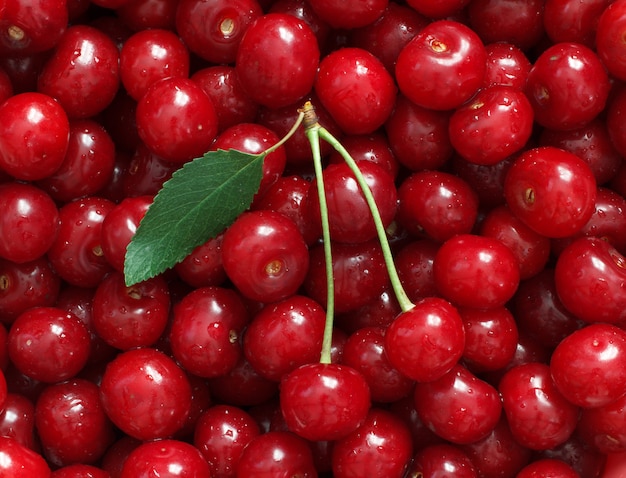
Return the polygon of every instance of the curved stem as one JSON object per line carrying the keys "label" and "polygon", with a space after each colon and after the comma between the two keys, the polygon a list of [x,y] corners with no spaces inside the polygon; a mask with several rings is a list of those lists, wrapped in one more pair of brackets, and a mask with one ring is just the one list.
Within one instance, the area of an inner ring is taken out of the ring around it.
{"label": "curved stem", "polygon": [[371,190],[358,166],[347,150],[341,144],[329,131],[320,126],[318,134],[320,138],[328,142],[333,148],[339,152],[353,173],[360,187],[371,212],[387,268],[394,293],[403,312],[410,310],[414,305],[407,295],[401,283],[394,261],[388,238],[377,206]]}
{"label": "curved stem", "polygon": [[308,117],[305,121],[305,133],[310,142],[316,178],[320,209],[327,284],[327,293],[326,318],[320,359],[320,363],[331,363],[331,358],[332,340],[334,321],[334,282],[329,221],[323,176],[323,168],[321,158],[319,139],[320,126],[317,122],[317,118],[311,105],[308,102],[305,106],[305,113]]}
{"label": "curved stem", "polygon": [[275,151],[293,136],[302,123],[304,119],[305,115],[305,110],[300,110],[297,118],[294,124],[291,128],[280,141],[279,141],[270,147],[265,150],[262,154],[267,155]]}

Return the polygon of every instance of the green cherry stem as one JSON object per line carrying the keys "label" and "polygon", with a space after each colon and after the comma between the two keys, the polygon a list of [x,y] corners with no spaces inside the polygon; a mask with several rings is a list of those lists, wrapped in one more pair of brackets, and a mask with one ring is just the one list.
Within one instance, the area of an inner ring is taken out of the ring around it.
{"label": "green cherry stem", "polygon": [[318,133],[319,137],[330,144],[343,158],[353,173],[368,205],[372,215],[375,226],[394,293],[402,311],[406,312],[414,307],[414,305],[407,295],[401,283],[394,261],[388,238],[376,203],[370,188],[357,164],[350,154],[336,138],[325,128],[320,126]]}
{"label": "green cherry stem", "polygon": [[287,141],[291,138],[303,122],[305,115],[304,109],[298,112],[298,116],[294,124],[288,132],[276,143],[262,152],[261,154],[265,156],[273,152],[283,145]]}
{"label": "green cherry stem", "polygon": [[333,275],[330,230],[328,217],[328,213],[323,176],[323,169],[320,150],[320,140],[319,133],[321,130],[315,110],[310,102],[307,102],[300,112],[304,114],[304,123],[305,134],[309,140],[312,153],[318,193],[321,217],[322,233],[325,262],[327,290],[326,318],[320,359],[320,363],[331,364],[332,335],[333,333],[334,313],[334,279]]}

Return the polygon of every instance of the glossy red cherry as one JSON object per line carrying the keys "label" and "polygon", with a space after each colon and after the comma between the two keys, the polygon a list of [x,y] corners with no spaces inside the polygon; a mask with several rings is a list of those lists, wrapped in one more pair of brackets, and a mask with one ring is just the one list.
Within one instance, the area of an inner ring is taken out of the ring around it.
{"label": "glossy red cherry", "polygon": [[620,36],[626,22],[626,4],[622,1],[617,1],[610,4],[601,14],[598,20],[596,31],[596,47],[599,57],[611,75],[616,78],[622,80],[626,79],[626,62],[624,59],[624,46]]}
{"label": "glossy red cherry", "polygon": [[595,178],[589,166],[581,159],[573,154],[555,147],[544,146],[527,150],[518,156],[509,169],[504,186],[506,201],[511,211],[528,226],[540,234],[551,238],[566,237],[577,232],[589,219],[593,213],[596,196],[596,185]]}
{"label": "glossy red cherry", "polygon": [[393,108],[397,90],[391,75],[380,61],[371,53],[363,49],[351,47],[334,51],[323,58],[319,66],[319,72],[315,81],[315,91],[322,104],[331,115],[343,132],[347,134],[368,134],[373,132],[385,123]]}
{"label": "glossy red cherry", "polygon": [[235,68],[237,76],[243,88],[253,101],[266,106],[274,108],[293,104],[304,98],[312,88],[318,68],[320,52],[315,35],[307,23],[291,15],[279,13],[268,13],[256,19],[249,27],[241,41],[236,55]]}
{"label": "glossy red cherry", "polygon": [[51,469],[43,457],[39,454],[21,444],[13,438],[0,436],[0,456],[3,458],[0,461],[0,472],[8,476],[18,476],[22,474],[25,476],[35,476],[43,478],[49,478],[51,475]]}
{"label": "glossy red cherry", "polygon": [[97,28],[81,24],[70,26],[61,38],[53,54],[46,62],[38,78],[37,90],[59,101],[69,118],[89,118],[101,112],[114,100],[120,83],[119,72],[119,52],[113,40]]}
{"label": "glossy red cherry", "polygon": [[403,49],[399,54],[395,69],[396,78],[400,91],[412,101],[420,106],[437,110],[449,110],[457,107],[473,96],[482,84],[486,66],[486,52],[480,37],[467,26],[459,22],[448,20],[440,20],[431,23],[419,32]]}
{"label": "glossy red cherry", "polygon": [[109,363],[103,375],[100,390],[101,400],[107,415],[114,424],[128,435],[143,440],[169,437],[182,428],[190,411],[191,403],[191,387],[188,379],[183,371],[173,360],[163,353],[151,348],[140,348],[120,353],[114,360]]}
{"label": "glossy red cherry", "polygon": [[174,268],[179,277],[186,283],[197,288],[211,286],[220,286],[226,279],[226,274],[223,268],[221,252],[221,247],[224,234],[220,234],[215,237],[198,246],[182,261],[176,264]]}
{"label": "glossy red cherry", "polygon": [[533,478],[541,476],[558,476],[564,478],[577,478],[580,476],[573,468],[563,461],[556,459],[550,459],[547,458],[538,460],[527,465],[515,476],[518,478]]}
{"label": "glossy red cherry", "polygon": [[171,162],[182,163],[203,155],[209,148],[216,136],[218,129],[216,112],[210,99],[198,85],[190,79],[181,77],[166,77],[152,84],[138,102],[136,114],[138,135],[152,152]]}
{"label": "glossy red cherry", "polygon": [[28,92],[12,96],[0,105],[0,122],[5,125],[0,132],[0,167],[7,173],[17,179],[29,181],[41,179],[55,172],[62,164],[68,147],[70,131],[69,121],[66,112],[63,107],[50,96],[40,93]]}
{"label": "glossy red cherry", "polygon": [[463,478],[473,478],[479,476],[472,461],[466,453],[460,449],[449,444],[438,444],[424,447],[416,453],[409,471],[417,476],[436,476],[451,473],[456,477]]}
{"label": "glossy red cherry", "polygon": [[8,437],[14,439],[22,445],[32,450],[39,450],[38,445],[35,440],[35,406],[31,400],[21,394],[13,393],[6,393],[6,397],[3,402],[3,409],[0,413],[0,436]]}
{"label": "glossy red cherry", "polygon": [[190,444],[182,441],[171,439],[167,439],[143,443],[135,448],[127,457],[122,468],[120,478],[131,478],[145,476],[158,476],[162,478],[201,478],[211,476],[209,466],[197,448]]}
{"label": "glossy red cherry", "polygon": [[387,0],[348,1],[340,3],[334,2],[330,0],[324,0],[310,4],[320,18],[334,28],[352,29],[365,26],[372,23],[380,17],[388,4]]}
{"label": "glossy red cherry", "polygon": [[462,356],[465,343],[465,333],[462,320],[455,307],[444,299],[436,298],[426,298],[415,304],[413,308],[400,314],[387,328],[384,345],[386,355],[393,366],[408,377],[419,382],[428,382],[439,378],[451,370]]}
{"label": "glossy red cherry", "polygon": [[487,56],[487,61],[486,70],[483,82],[485,87],[499,85],[512,87],[521,90],[525,88],[527,76],[531,66],[531,62],[523,51],[516,46],[512,44],[504,42],[497,42],[485,45]]}
{"label": "glossy red cherry", "polygon": [[370,394],[368,386],[363,376],[351,367],[335,364],[314,363],[298,367],[283,378],[280,388],[280,407],[288,428],[298,435],[310,440],[335,440],[346,436],[357,429],[365,420],[370,407]]}
{"label": "glossy red cherry", "polygon": [[553,43],[566,42],[574,42],[579,43],[591,48],[595,48],[598,24],[599,18],[603,12],[612,2],[608,0],[594,0],[580,3],[570,0],[550,0],[545,3],[544,15],[544,26],[546,34]]}

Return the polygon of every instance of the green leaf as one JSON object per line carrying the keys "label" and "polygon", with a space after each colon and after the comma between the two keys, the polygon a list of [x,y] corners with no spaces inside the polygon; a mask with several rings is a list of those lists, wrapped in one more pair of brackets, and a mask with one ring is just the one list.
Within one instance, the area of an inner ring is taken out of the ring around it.
{"label": "green leaf", "polygon": [[263,160],[267,153],[253,155],[233,150],[219,150],[210,152],[201,157],[187,163],[173,174],[158,193],[141,222],[127,249],[124,266],[125,282],[129,286],[158,275],[181,261],[198,246],[220,233],[234,221],[239,214],[248,209],[259,186],[262,178]]}

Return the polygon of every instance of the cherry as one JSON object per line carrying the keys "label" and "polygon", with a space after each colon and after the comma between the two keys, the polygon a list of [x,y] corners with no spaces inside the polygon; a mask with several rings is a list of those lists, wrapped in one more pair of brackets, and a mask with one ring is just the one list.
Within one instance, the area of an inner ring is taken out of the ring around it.
{"label": "cherry", "polygon": [[370,406],[370,392],[366,381],[362,375],[354,369],[346,365],[319,363],[312,363],[296,368],[282,379],[280,389],[280,407],[288,428],[298,435],[312,441],[327,440],[336,440],[348,435],[365,422]]}
{"label": "cherry", "polygon": [[168,77],[185,77],[189,76],[190,61],[188,48],[177,35],[169,30],[159,29],[150,29],[136,32],[125,41],[120,52],[120,77],[122,84],[129,95],[134,99],[138,101],[152,84],[161,79]]}
{"label": "cherry", "polygon": [[407,44],[399,54],[395,69],[396,78],[400,91],[417,105],[436,110],[447,110],[456,108],[473,96],[482,84],[486,66],[486,52],[480,37],[467,26],[459,22],[448,20],[438,20],[426,26]]}
{"label": "cherry", "polygon": [[138,102],[136,113],[138,135],[150,150],[164,159],[176,163],[183,163],[203,155],[209,148],[216,136],[218,129],[216,113],[211,100],[197,83],[185,77],[167,77],[153,83],[146,91]]}
{"label": "cherry", "polygon": [[458,155],[455,155],[450,163],[452,172],[466,181],[471,187],[479,200],[479,206],[488,210],[505,203],[504,192],[504,184],[506,176],[511,165],[516,158],[516,154],[493,165],[479,165],[465,160]]}
{"label": "cherry", "polygon": [[443,242],[459,234],[467,234],[472,231],[478,215],[478,199],[469,185],[462,179],[452,174],[438,171],[420,171],[412,174],[403,181],[398,190],[398,208],[397,221],[413,236],[430,238],[438,242]]}
{"label": "cherry", "polygon": [[179,278],[191,286],[196,288],[212,286],[221,286],[226,279],[226,274],[223,268],[221,250],[223,234],[219,235],[198,246],[184,259],[175,265],[174,268]]}
{"label": "cherry", "polygon": [[500,418],[502,408],[497,390],[487,382],[479,378],[461,364],[456,364],[446,373],[433,381],[417,383],[414,392],[415,408],[420,418],[429,429],[447,441],[457,444],[469,444],[484,438],[494,429]]}
{"label": "cherry", "polygon": [[320,18],[334,28],[338,28],[351,29],[366,26],[376,21],[383,13],[388,4],[388,0],[367,0],[366,2],[352,1],[339,4],[328,0],[311,3],[312,8]]}
{"label": "cherry", "polygon": [[515,366],[506,372],[500,381],[498,389],[502,398],[502,406],[513,435],[520,444],[533,450],[542,450],[555,447],[565,442],[573,433],[577,424],[579,413],[579,408],[565,399],[556,387],[552,379],[550,367],[543,363],[532,362]]}
{"label": "cherry", "polygon": [[578,43],[558,43],[545,50],[535,61],[528,74],[525,92],[535,112],[535,121],[542,126],[559,130],[565,130],[581,127],[593,119],[604,109],[610,89],[609,77],[600,59],[593,50]]}
{"label": "cherry", "polygon": [[368,384],[372,401],[378,403],[391,403],[409,395],[413,388],[413,381],[392,366],[385,352],[385,331],[384,327],[366,326],[356,331],[348,337],[344,345],[341,363],[350,366],[362,374]]}
{"label": "cherry", "polygon": [[528,73],[532,65],[529,59],[523,51],[513,44],[503,42],[485,44],[485,48],[487,55],[487,61],[485,74],[483,84],[486,87],[498,85],[512,87],[521,90],[525,88]]}
{"label": "cherry", "polygon": [[593,408],[588,408],[582,409],[576,432],[595,450],[603,454],[622,453],[626,448],[626,437],[624,433],[624,419],[623,408],[626,403],[626,396],[623,396],[606,405]]}
{"label": "cherry", "polygon": [[337,478],[360,476],[399,478],[405,476],[405,471],[412,456],[413,448],[409,427],[395,415],[385,410],[373,408],[368,414],[364,422],[357,430],[335,442],[331,450],[333,476]]}
{"label": "cherry", "polygon": [[34,451],[40,451],[39,445],[36,441],[35,434],[35,406],[31,400],[21,394],[13,393],[7,393],[4,401],[2,413],[0,411],[0,436],[8,437],[14,439],[22,445]]}
{"label": "cherry", "polygon": [[192,52],[211,63],[222,64],[234,63],[237,56],[238,48],[246,31],[253,22],[263,14],[262,8],[256,0],[236,0],[235,2],[220,0],[216,2],[209,3],[197,0],[183,0],[178,3],[176,10],[176,28],[182,39]]}
{"label": "cherry", "polygon": [[99,387],[95,384],[83,379],[76,379],[48,386],[40,395],[35,408],[35,422],[44,453],[48,461],[58,466],[64,466],[75,463],[94,464],[102,457],[107,449],[114,441],[114,429],[100,402]]}
{"label": "cherry", "polygon": [[101,381],[100,392],[101,401],[107,415],[116,426],[127,434],[141,440],[165,438],[176,432],[183,426],[191,407],[191,389],[189,381],[182,370],[173,360],[163,353],[151,348],[139,348],[123,352],[108,364]]}
{"label": "cherry", "polygon": [[454,306],[442,298],[426,298],[415,304],[410,310],[401,313],[388,327],[384,339],[385,353],[391,364],[403,374],[410,378],[419,382],[428,382],[438,379],[451,370],[462,356],[465,344],[465,333],[462,320]]}
{"label": "cherry", "polygon": [[46,177],[37,181],[37,186],[45,191],[56,201],[63,202],[98,193],[110,182],[115,168],[116,152],[116,147],[111,137],[105,128],[93,120],[86,119],[70,121],[69,142],[65,157],[59,168]]}
{"label": "cherry", "polygon": [[113,272],[104,278],[97,287],[93,297],[92,308],[92,321],[94,330],[107,344],[121,350],[127,350],[131,348],[154,345],[164,331],[168,322],[170,307],[170,296],[167,284],[161,275],[129,287],[125,285],[123,273]]}
{"label": "cherry", "polygon": [[263,302],[273,302],[286,298],[296,292],[302,284],[308,271],[309,255],[307,246],[295,223],[279,213],[271,211],[253,211],[240,216],[225,232],[222,247],[222,256],[224,268],[229,278],[246,298]]}
{"label": "cherry", "polygon": [[57,469],[52,472],[51,478],[110,478],[110,474],[102,469],[92,465],[80,464],[75,464],[69,465]]}
{"label": "cherry", "polygon": [[215,405],[201,414],[196,425],[193,440],[194,446],[199,449],[209,465],[212,477],[235,477],[242,452],[251,440],[260,434],[259,426],[252,416],[247,412],[240,408],[228,405]]}
{"label": "cherry", "polygon": [[384,329],[392,322],[401,311],[401,309],[390,285],[377,297],[360,307],[338,315],[334,318],[339,330],[334,332],[333,339],[342,332],[349,334],[356,332],[362,328],[371,327],[381,327]]}
{"label": "cherry", "polygon": [[581,407],[590,408],[606,405],[616,400],[626,393],[621,375],[626,369],[622,362],[626,360],[626,334],[622,329],[609,324],[600,323],[589,325],[570,334],[559,343],[552,354],[550,362],[551,375],[557,388],[569,402]]}
{"label": "cherry", "polygon": [[559,256],[555,269],[555,283],[558,296],[565,308],[577,317],[586,322],[596,322],[621,323],[625,319],[621,293],[626,275],[625,268],[626,258],[607,242],[601,239],[592,237],[583,237],[576,240],[566,247]]}
{"label": "cherry", "polygon": [[521,150],[526,144],[530,137],[533,130],[533,119],[535,115],[531,103],[522,91],[512,87],[497,85],[483,88],[468,102],[457,108],[450,118],[449,129],[451,143],[457,152],[465,159],[474,163],[488,165],[494,164]]}
{"label": "cherry", "polygon": [[51,306],[55,305],[61,286],[61,279],[51,267],[46,257],[41,258],[22,264],[0,259],[0,323],[11,324],[23,312],[33,307],[40,306]]}
{"label": "cherry", "polygon": [[569,0],[550,0],[545,2],[543,15],[545,32],[553,43],[566,42],[574,42],[582,44],[590,48],[594,48],[596,43],[596,38],[599,19],[602,13],[612,2],[605,0],[593,0],[580,3]]}
{"label": "cherry", "polygon": [[240,339],[243,330],[249,320],[245,306],[238,294],[232,290],[219,287],[206,287],[195,289],[187,294],[173,307],[173,319],[169,333],[169,338],[173,356],[187,371],[202,377],[214,377],[224,375],[235,367],[242,354]]}
{"label": "cherry", "polygon": [[72,314],[55,307],[45,307],[41,306],[29,309],[18,316],[9,331],[8,340],[8,349],[11,362],[23,373],[36,380],[47,383],[53,383],[72,378],[82,370],[87,361],[90,350],[90,339],[88,330],[81,320]]}
{"label": "cherry", "polygon": [[256,119],[259,106],[246,95],[238,80],[234,67],[229,65],[215,65],[197,70],[190,78],[197,83],[210,98],[215,110],[218,122],[218,132],[221,132],[232,126],[242,123],[252,123]]}
{"label": "cherry", "polygon": [[566,237],[577,232],[589,219],[593,213],[596,196],[596,182],[590,167],[579,157],[564,150],[549,146],[544,146],[527,150],[520,154],[511,165],[505,180],[504,191],[507,204],[513,214],[538,233],[551,238]]}
{"label": "cherry", "polygon": [[37,82],[37,90],[56,99],[70,118],[88,118],[103,111],[115,98],[120,83],[119,74],[119,52],[113,40],[95,27],[84,25],[73,25],[68,28],[60,39],[52,55],[43,66]]}
{"label": "cherry", "polygon": [[287,431],[271,431],[254,437],[243,450],[237,468],[236,478],[241,478],[266,475],[271,476],[296,476],[304,478],[315,478],[317,474],[313,461],[311,449],[305,440]]}
{"label": "cherry", "polygon": [[240,43],[236,56],[235,69],[238,78],[243,88],[253,101],[272,108],[290,105],[304,98],[312,88],[316,76],[320,55],[316,37],[311,28],[303,21],[289,14],[275,13],[268,13],[257,18],[248,28]]}
{"label": "cherry", "polygon": [[580,476],[574,469],[565,462],[555,459],[541,459],[527,465],[515,476],[518,478],[533,478],[541,476],[544,477],[549,477],[576,478]]}
{"label": "cherry", "polygon": [[448,129],[450,113],[445,111],[437,111],[419,106],[403,95],[399,94],[396,101],[395,107],[384,126],[388,139],[390,147],[395,156],[402,165],[414,171],[425,169],[437,169],[444,165],[452,156],[454,151],[450,141]]}
{"label": "cherry", "polygon": [[394,258],[401,283],[411,301],[415,302],[428,297],[433,297],[438,295],[434,281],[433,274],[433,265],[435,256],[439,248],[439,244],[429,239],[423,239],[410,242],[399,249]]}
{"label": "cherry", "polygon": [[393,108],[397,90],[392,77],[383,64],[372,53],[359,48],[351,47],[341,49],[330,53],[322,59],[319,65],[319,72],[314,84],[315,91],[322,105],[326,108],[343,132],[347,134],[368,134],[373,132],[385,123],[389,117]]}
{"label": "cherry", "polygon": [[114,202],[95,196],[90,196],[64,204],[59,211],[60,222],[57,236],[48,251],[48,257],[53,268],[62,279],[71,284],[86,287],[95,287],[112,268],[104,256],[102,249],[101,233],[103,220],[106,216],[115,206]]}
{"label": "cherry", "polygon": [[426,17],[435,19],[439,19],[447,17],[452,17],[463,9],[469,3],[469,0],[447,0],[439,2],[436,4],[423,0],[408,0],[408,5],[415,10]]}
{"label": "cherry", "polygon": [[[45,178],[57,170],[63,162],[68,148],[70,129],[69,121],[65,109],[49,95],[35,92],[27,92],[12,96],[0,105],[0,121],[5,126],[0,133],[0,167],[7,173],[17,179],[31,181]],[[24,144],[28,145],[27,149]]]}
{"label": "cherry", "polygon": [[166,478],[184,477],[189,478],[201,478],[211,476],[209,466],[197,448],[190,444],[182,441],[171,439],[166,439],[143,443],[130,452],[122,468],[120,478],[128,478],[151,475]]}
{"label": "cherry", "polygon": [[258,373],[266,378],[279,382],[281,378],[299,366],[319,360],[322,346],[325,322],[325,313],[321,305],[304,296],[294,295],[281,301],[266,305],[262,310],[253,317],[243,336],[243,351],[248,361]]}
{"label": "cherry", "polygon": [[23,263],[33,261],[43,256],[51,246],[57,236],[59,217],[59,212],[52,198],[42,190],[29,184],[9,182],[0,184],[0,208],[3,212],[0,222],[0,233],[4,239],[0,245],[0,256],[15,263]]}
{"label": "cherry", "polygon": [[171,30],[175,30],[175,18],[178,1],[174,0],[127,0],[124,4],[116,9],[116,14],[127,27],[134,31],[139,31],[151,28],[159,28]]}
{"label": "cherry", "polygon": [[[460,234],[444,242],[436,254],[433,265],[433,273],[435,284],[441,295],[453,303],[460,306],[478,308],[489,308],[502,306],[514,295],[520,279],[518,262],[510,249],[497,239],[470,234]],[[481,284],[480,290],[476,290],[475,284]]]}
{"label": "cherry", "polygon": [[145,195],[152,196],[156,195],[162,186],[180,166],[179,164],[166,160],[149,150],[147,146],[142,142],[140,142],[122,173],[120,180],[122,187],[124,197],[133,197]]}
{"label": "cherry", "polygon": [[[329,219],[330,233],[333,241],[348,243],[366,242],[376,238],[376,230],[373,219],[369,213],[369,207],[354,175],[346,163],[327,165],[323,172],[323,179]],[[397,207],[397,193],[393,178],[380,166],[369,161],[360,161],[359,167],[371,191],[381,216],[383,226],[388,227],[391,223],[395,216]],[[308,214],[312,221],[321,229],[321,219],[317,181],[314,179],[305,199]]]}
{"label": "cherry", "polygon": [[13,438],[0,436],[0,445],[2,460],[0,460],[0,471],[7,476],[17,476],[22,475],[35,476],[43,478],[49,478],[51,475],[50,467],[41,455],[21,444]]}
{"label": "cherry", "polygon": [[626,63],[623,56],[624,48],[621,41],[621,36],[626,18],[626,3],[622,1],[617,1],[610,4],[603,10],[598,20],[595,37],[597,53],[608,71],[613,77],[622,80],[626,79]]}
{"label": "cherry", "polygon": [[464,478],[473,478],[479,476],[471,460],[468,455],[458,448],[449,444],[437,444],[423,448],[416,453],[410,468],[409,476],[445,476],[446,473],[453,473],[455,477]]}
{"label": "cherry", "polygon": [[[390,147],[386,136],[379,131],[368,135],[356,135],[344,136],[342,139],[342,145],[350,155],[357,163],[364,160],[373,162],[384,168],[393,178],[397,178],[400,167]],[[342,163],[343,159],[338,151],[334,150],[330,155],[328,159],[329,163]]]}
{"label": "cherry", "polygon": [[0,23],[0,55],[5,56],[24,56],[49,50],[56,46],[67,27],[68,21],[68,10],[65,2],[60,0],[21,0],[9,3],[3,3],[2,16]]}

